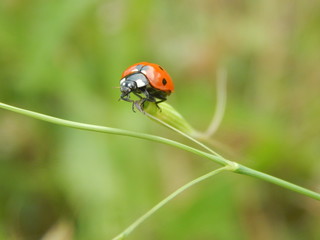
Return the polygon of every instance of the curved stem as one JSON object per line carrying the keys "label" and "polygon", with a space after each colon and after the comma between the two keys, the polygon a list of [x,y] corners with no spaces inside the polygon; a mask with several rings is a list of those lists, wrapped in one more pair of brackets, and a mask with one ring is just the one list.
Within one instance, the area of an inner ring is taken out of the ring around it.
{"label": "curved stem", "polygon": [[165,138],[153,135],[136,132],[127,130],[108,127],[95,125],[76,122],[62,119],[43,114],[23,109],[6,104],[0,102],[0,108],[6,109],[14,112],[38,119],[44,121],[64,126],[83,130],[99,132],[132,137],[148,140],[165,144],[169,145],[191,152],[195,154],[209,159],[221,165],[228,165],[229,161],[220,156],[215,156],[211,154],[207,153],[178,142]]}
{"label": "curved stem", "polygon": [[228,166],[226,166],[217,169],[199,177],[189,182],[178,189],[172,193],[167,197],[161,201],[147,212],[139,218],[121,233],[112,240],[118,240],[123,239],[126,237],[135,229],[147,219],[162,207],[177,196],[178,195],[192,186],[202,181],[219,173],[223,171],[229,170],[233,170]]}
{"label": "curved stem", "polygon": [[214,155],[218,156],[219,157],[223,157],[204,144],[197,140],[191,136],[185,133],[170,125],[166,123],[160,119],[142,110],[141,112],[154,120],[157,121],[163,125],[178,133],[192,141],[208,151]]}
{"label": "curved stem", "polygon": [[241,165],[234,162],[228,160],[222,157],[213,155],[172,140],[157,136],[120,129],[107,127],[75,122],[58,118],[19,108],[8,105],[0,102],[0,108],[6,109],[15,112],[31,117],[44,121],[64,126],[83,130],[120,135],[138,138],[148,140],[165,144],[173,146],[187,151],[206,158],[215,162],[221,165],[226,166],[232,167],[232,171],[264,180],[283,187],[320,201],[320,193],[315,192],[280,179],[247,167]]}
{"label": "curved stem", "polygon": [[218,72],[217,83],[217,99],[216,108],[212,119],[210,124],[208,128],[205,132],[195,132],[193,136],[199,139],[210,139],[215,133],[218,129],[220,125],[224,115],[226,106],[227,96],[226,85],[227,87],[227,73],[225,69],[221,68]]}

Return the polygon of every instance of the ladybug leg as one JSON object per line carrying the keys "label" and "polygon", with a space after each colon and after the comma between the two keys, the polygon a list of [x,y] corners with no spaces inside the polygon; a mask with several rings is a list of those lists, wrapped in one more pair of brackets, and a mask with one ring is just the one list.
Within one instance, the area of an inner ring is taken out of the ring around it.
{"label": "ladybug leg", "polygon": [[155,103],[157,107],[160,111],[161,113],[162,109],[158,106],[158,104],[167,100],[165,97],[163,99],[162,97],[159,101],[155,101]]}
{"label": "ladybug leg", "polygon": [[[157,105],[160,103],[166,100],[166,98],[162,96],[155,96],[155,97],[151,95],[150,94],[146,89],[143,93],[145,94],[146,98],[142,100],[141,105],[142,107],[145,101],[153,102],[155,103],[157,108],[161,111],[161,108]],[[155,99],[157,98],[161,99],[158,101]]]}
{"label": "ladybug leg", "polygon": [[141,98],[141,100],[139,104],[141,109],[143,109],[144,105],[144,104],[146,101],[150,101],[151,103],[150,99],[146,98]]}
{"label": "ladybug leg", "polygon": [[134,100],[130,99],[129,95],[125,95],[127,96],[122,96],[118,99],[120,100],[121,99],[125,101],[133,103],[132,104],[132,111],[135,112],[134,107]]}
{"label": "ladybug leg", "polygon": [[122,93],[119,99],[120,100],[121,99],[128,102],[132,102],[133,100],[130,99],[130,95],[128,94],[126,94]]}
{"label": "ladybug leg", "polygon": [[[159,110],[161,111],[161,109],[158,105],[158,104],[167,100],[166,95],[165,95],[160,92],[155,92],[154,94],[153,92],[152,101],[153,103],[154,101],[156,105]],[[158,101],[155,99],[159,99]]]}
{"label": "ladybug leg", "polygon": [[144,98],[142,97],[141,97],[138,93],[134,92],[133,92],[136,96],[140,98],[140,100]]}
{"label": "ladybug leg", "polygon": [[[139,96],[139,100],[134,102],[133,104],[133,108],[134,108],[134,104],[138,110],[141,111],[142,111],[144,102],[146,101],[146,98],[143,98],[142,96],[135,92],[133,92],[138,98]],[[140,105],[137,105],[138,104]]]}
{"label": "ladybug leg", "polygon": [[161,112],[161,109],[158,105],[158,104],[167,100],[165,97],[163,98],[162,98],[158,101],[155,102],[156,106],[160,109]]}
{"label": "ladybug leg", "polygon": [[143,92],[143,94],[147,97],[143,98],[142,99],[141,103],[140,104],[142,108],[144,104],[146,101],[152,102],[156,102],[156,99],[152,96],[150,94],[146,88]]}

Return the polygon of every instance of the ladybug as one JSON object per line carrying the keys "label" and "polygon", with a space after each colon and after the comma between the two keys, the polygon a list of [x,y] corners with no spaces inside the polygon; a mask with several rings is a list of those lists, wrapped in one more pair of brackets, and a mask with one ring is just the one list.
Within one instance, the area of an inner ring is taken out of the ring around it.
{"label": "ladybug", "polygon": [[173,92],[174,86],[171,78],[167,72],[163,68],[157,64],[145,62],[140,62],[131,66],[124,71],[121,78],[120,83],[120,88],[121,94],[120,99],[133,103],[132,108],[134,112],[134,107],[135,101],[130,98],[130,92],[137,96],[140,100],[140,106],[143,107],[144,102],[148,101],[150,102],[154,102],[159,109],[158,104],[166,100],[169,95]]}

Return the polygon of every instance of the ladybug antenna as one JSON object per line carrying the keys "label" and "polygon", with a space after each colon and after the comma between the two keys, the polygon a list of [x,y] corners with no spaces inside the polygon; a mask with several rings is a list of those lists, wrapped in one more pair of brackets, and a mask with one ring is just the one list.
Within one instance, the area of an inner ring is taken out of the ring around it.
{"label": "ladybug antenna", "polygon": [[118,88],[119,90],[120,86],[115,86],[112,88]]}

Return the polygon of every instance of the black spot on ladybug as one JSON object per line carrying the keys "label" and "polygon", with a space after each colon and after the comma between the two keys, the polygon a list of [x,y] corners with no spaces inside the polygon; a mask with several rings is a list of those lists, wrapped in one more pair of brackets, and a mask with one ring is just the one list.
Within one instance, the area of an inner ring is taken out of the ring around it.
{"label": "black spot on ladybug", "polygon": [[167,83],[166,79],[162,79],[162,84],[164,85],[168,84]]}
{"label": "black spot on ladybug", "polygon": [[158,67],[162,70],[164,69],[159,65]]}

